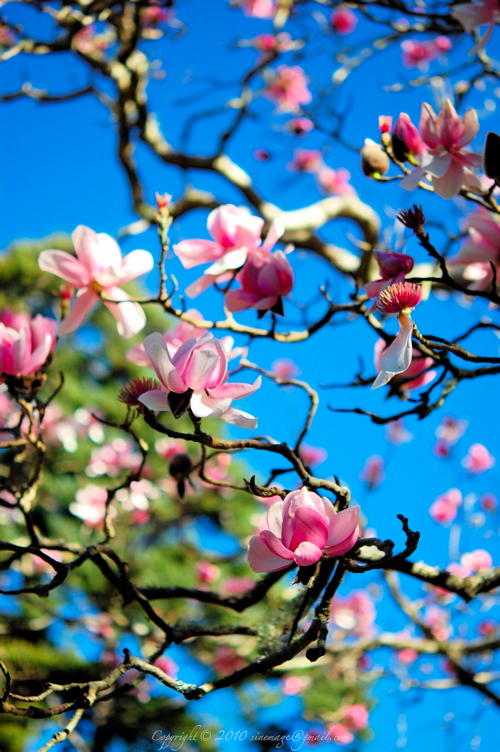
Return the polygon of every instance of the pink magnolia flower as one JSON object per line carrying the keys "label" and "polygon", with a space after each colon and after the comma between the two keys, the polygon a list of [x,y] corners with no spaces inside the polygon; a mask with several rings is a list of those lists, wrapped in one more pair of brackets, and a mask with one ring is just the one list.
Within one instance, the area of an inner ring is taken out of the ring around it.
{"label": "pink magnolia flower", "polygon": [[174,251],[186,269],[205,263],[213,262],[200,279],[191,284],[186,290],[187,297],[196,297],[216,281],[221,282],[230,280],[234,271],[243,266],[250,251],[258,247],[271,248],[285,230],[279,221],[275,220],[271,225],[266,239],[261,247],[261,233],[264,223],[263,219],[254,216],[244,209],[231,205],[223,205],[209,214],[207,222],[208,230],[214,241],[199,239],[182,241],[174,246]]}
{"label": "pink magnolia flower", "polygon": [[286,165],[287,169],[293,172],[302,173],[316,173],[321,169],[323,162],[322,152],[316,149],[303,149],[299,148],[294,150],[294,155],[293,160]]}
{"label": "pink magnolia flower", "polygon": [[424,611],[424,620],[437,640],[444,641],[451,635],[451,628],[449,623],[450,617],[449,612],[434,604],[432,604]]}
{"label": "pink magnolia flower", "polygon": [[376,298],[382,290],[391,285],[397,283],[403,283],[406,275],[410,273],[414,265],[414,261],[412,257],[407,254],[396,251],[384,251],[376,250],[373,255],[378,264],[381,276],[381,279],[370,282],[365,285],[365,291],[369,298]]}
{"label": "pink magnolia flower", "polygon": [[[168,346],[171,353],[175,351],[187,340],[192,338],[199,339],[208,331],[186,321],[180,320],[177,326],[164,332],[163,337]],[[144,348],[144,343],[139,343],[131,347],[127,353],[126,357],[129,361],[142,366],[152,366],[151,362]],[[189,309],[186,313],[192,320],[199,321],[203,320],[202,314],[195,309]]]}
{"label": "pink magnolia flower", "polygon": [[463,435],[468,425],[468,421],[457,419],[452,416],[445,416],[436,430],[436,436],[446,442],[447,444],[452,445],[456,444]]}
{"label": "pink magnolia flower", "polygon": [[359,478],[367,483],[370,490],[377,488],[382,483],[386,476],[384,470],[384,460],[382,456],[374,455],[367,459],[365,464],[359,476]]}
{"label": "pink magnolia flower", "polygon": [[306,466],[311,467],[318,465],[324,462],[328,456],[327,452],[324,448],[311,446],[306,444],[302,444],[300,448],[300,456],[302,460]]}
{"label": "pink magnolia flower", "polygon": [[498,507],[498,502],[497,498],[494,494],[490,493],[486,493],[481,496],[479,503],[482,510],[489,512],[495,512]]}
{"label": "pink magnolia flower", "polygon": [[468,215],[465,226],[468,232],[469,238],[461,248],[457,256],[449,261],[450,266],[464,267],[462,272],[464,279],[472,282],[472,287],[476,289],[485,289],[489,287],[493,278],[493,273],[491,267],[491,261],[499,272],[500,268],[500,222],[487,211],[479,211]]}
{"label": "pink magnolia flower", "polygon": [[[25,376],[36,372],[43,366],[55,344],[55,334],[56,322],[40,315],[35,316],[32,320],[28,314],[15,314],[5,311],[0,322],[0,375],[4,374]],[[11,321],[12,325],[7,325],[3,321]]]}
{"label": "pink magnolia flower", "polygon": [[417,67],[422,70],[427,70],[429,62],[435,59],[437,52],[436,48],[432,41],[426,41],[406,40],[401,43],[403,65],[408,68],[412,68]]}
{"label": "pink magnolia flower", "polygon": [[289,380],[295,378],[300,374],[300,372],[296,364],[293,360],[286,358],[275,360],[270,368],[272,372],[278,379]]}
{"label": "pink magnolia flower", "polygon": [[462,460],[461,464],[472,474],[479,474],[484,472],[492,467],[496,464],[496,460],[490,453],[485,446],[479,443],[474,443],[469,449],[467,456]]}
{"label": "pink magnolia flower", "polygon": [[357,703],[352,705],[342,707],[340,712],[341,714],[342,722],[350,729],[357,731],[361,730],[367,727],[368,723],[369,713],[366,707],[360,703]]}
{"label": "pink magnolia flower", "polygon": [[438,497],[430,507],[429,512],[434,521],[440,524],[446,524],[452,522],[456,517],[458,512],[458,508],[462,503],[462,494],[458,488],[451,488],[442,495]]}
{"label": "pink magnolia flower", "polygon": [[425,146],[421,138],[418,130],[406,113],[400,113],[394,127],[391,136],[392,147],[394,155],[398,161],[402,162],[409,161],[416,165],[415,157],[420,156]]}
{"label": "pink magnolia flower", "polygon": [[258,422],[253,416],[231,407],[232,401],[250,395],[260,387],[261,377],[259,376],[252,385],[240,383],[228,383],[227,354],[221,342],[208,332],[198,340],[193,338],[186,341],[172,355],[161,333],[152,333],[143,343],[163,388],[142,394],[140,398],[141,403],[151,410],[171,410],[175,417],[179,417],[189,408],[197,418],[220,417],[227,422],[246,428],[255,428]]}
{"label": "pink magnolia flower", "polygon": [[350,34],[355,30],[357,23],[357,17],[351,10],[347,8],[340,7],[334,10],[330,18],[330,23],[333,29],[340,34]]}
{"label": "pink magnolia flower", "polygon": [[482,183],[468,168],[482,166],[482,156],[463,149],[474,139],[479,129],[477,113],[469,108],[461,120],[449,98],[438,116],[429,104],[423,102],[420,121],[420,133],[426,146],[421,155],[420,166],[402,180],[400,186],[412,191],[426,174],[430,174],[433,187],[436,193],[444,198],[451,198],[464,187],[477,192],[482,192]]}
{"label": "pink magnolia flower", "polygon": [[418,652],[411,648],[404,648],[398,651],[396,655],[397,659],[401,664],[406,665],[414,662],[418,657]]}
{"label": "pink magnolia flower", "polygon": [[452,40],[445,36],[438,36],[434,41],[435,48],[438,54],[444,54],[452,50],[453,45]]}
{"label": "pink magnolia flower", "polygon": [[380,293],[377,303],[378,308],[386,314],[397,313],[400,329],[393,341],[383,352],[380,357],[380,370],[371,388],[376,389],[388,383],[395,375],[405,373],[412,363],[412,342],[413,322],[409,315],[415,306],[420,302],[422,295],[422,289],[420,285],[405,282],[391,285]]}
{"label": "pink magnolia flower", "polygon": [[462,565],[471,572],[477,572],[483,569],[490,569],[493,565],[493,560],[489,552],[483,549],[478,549],[471,552],[462,554],[460,561]]}
{"label": "pink magnolia flower", "polygon": [[220,568],[210,562],[206,561],[201,561],[196,564],[196,574],[199,581],[204,584],[213,584],[220,576]]}
{"label": "pink magnolia flower", "polygon": [[146,320],[144,312],[139,304],[130,301],[128,296],[119,286],[153,269],[153,256],[145,250],[135,250],[122,259],[120,248],[114,239],[105,233],[96,234],[91,228],[79,225],[72,234],[77,258],[61,250],[46,250],[39,255],[39,266],[43,270],[59,276],[78,290],[75,301],[63,321],[59,324],[58,335],[66,335],[75,331],[82,323],[96,301],[103,297],[105,305],[115,317],[119,334],[127,339],[144,327]]}
{"label": "pink magnolia flower", "polygon": [[[407,443],[413,440],[413,435],[405,426],[402,418],[389,424],[386,430],[386,439],[395,446],[399,446],[405,443]],[[414,362],[412,359],[412,365]]]}
{"label": "pink magnolia flower", "polygon": [[264,19],[273,18],[276,12],[276,8],[274,0],[243,0],[241,4],[243,8],[243,11],[246,16]]}
{"label": "pink magnolia flower", "polygon": [[265,95],[278,106],[280,111],[294,113],[300,111],[300,105],[309,104],[312,99],[311,93],[307,87],[308,81],[303,69],[299,66],[293,66],[281,65],[276,70],[271,73],[272,77],[264,91]]}
{"label": "pink magnolia flower", "polygon": [[282,678],[281,682],[282,688],[283,693],[287,695],[295,695],[300,694],[311,685],[311,679],[307,677],[299,676],[294,676],[290,675]]}
{"label": "pink magnolia flower", "polygon": [[326,193],[336,195],[352,195],[356,193],[355,189],[349,182],[351,177],[350,172],[344,168],[333,169],[325,165],[318,170],[317,177],[317,181],[319,185]]}
{"label": "pink magnolia flower", "polygon": [[242,270],[235,276],[242,288],[229,291],[225,296],[225,304],[228,310],[233,313],[252,308],[262,312],[269,310],[282,315],[283,311],[282,297],[290,293],[294,283],[294,276],[292,268],[284,252],[280,251],[272,253],[265,247],[251,251]]}
{"label": "pink magnolia flower", "polygon": [[278,501],[269,508],[266,519],[268,528],[250,539],[248,551],[248,558],[251,569],[256,573],[275,571],[285,568],[293,561],[300,566],[309,566],[318,561],[323,555],[338,556],[350,550],[359,537],[359,507],[353,507],[336,513],[332,503],[326,498],[309,491],[304,487],[288,494],[283,501]]}
{"label": "pink magnolia flower", "polygon": [[265,33],[257,35],[250,43],[253,47],[262,53],[260,60],[265,59],[270,53],[277,52],[285,52],[293,49],[296,47],[297,43],[293,41],[289,33],[282,32],[277,34]]}

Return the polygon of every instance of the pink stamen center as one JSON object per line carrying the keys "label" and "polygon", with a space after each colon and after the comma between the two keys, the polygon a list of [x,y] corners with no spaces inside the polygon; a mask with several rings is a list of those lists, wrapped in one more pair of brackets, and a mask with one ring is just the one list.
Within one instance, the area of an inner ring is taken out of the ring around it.
{"label": "pink stamen center", "polygon": [[379,295],[377,303],[378,309],[384,313],[399,313],[405,310],[414,308],[420,301],[422,297],[422,288],[420,285],[407,282],[403,282],[393,284],[384,289]]}

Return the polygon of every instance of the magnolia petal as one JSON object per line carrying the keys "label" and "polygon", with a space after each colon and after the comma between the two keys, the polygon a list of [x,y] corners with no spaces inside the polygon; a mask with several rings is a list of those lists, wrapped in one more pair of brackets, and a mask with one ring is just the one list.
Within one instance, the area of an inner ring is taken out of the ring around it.
{"label": "magnolia petal", "polygon": [[200,418],[213,417],[221,417],[224,412],[227,411],[231,404],[231,399],[214,399],[208,396],[204,390],[193,392],[190,403],[191,410],[195,416]]}
{"label": "magnolia petal", "polygon": [[258,426],[258,419],[251,415],[241,410],[230,407],[220,416],[222,420],[236,426],[252,430],[256,429]]}
{"label": "magnolia petal", "polygon": [[79,260],[89,273],[91,279],[95,278],[95,273],[101,266],[99,259],[98,236],[92,229],[79,224],[72,234],[72,238],[76,254]]}
{"label": "magnolia petal", "polygon": [[374,389],[384,385],[396,374],[405,371],[410,365],[412,357],[412,343],[413,321],[402,312],[398,317],[400,327],[399,331],[391,345],[382,353],[380,360],[380,371],[371,388]]}
{"label": "magnolia petal", "polygon": [[293,556],[294,561],[300,566],[309,566],[317,562],[321,558],[323,551],[313,543],[304,540],[295,550]]}
{"label": "magnolia petal", "polygon": [[138,249],[130,253],[123,259],[117,276],[119,280],[120,284],[127,282],[151,271],[154,265],[154,260],[152,254],[145,250],[140,250]]}
{"label": "magnolia petal", "polygon": [[285,547],[279,537],[275,535],[272,531],[268,530],[260,531],[260,537],[266,544],[271,551],[278,556],[284,559],[293,560],[293,554],[290,550]]}
{"label": "magnolia petal", "polygon": [[249,565],[253,572],[258,573],[277,571],[286,568],[290,564],[289,560],[284,559],[271,552],[266,543],[262,540],[260,536],[254,536],[249,540],[248,555],[248,559]]}
{"label": "magnolia petal", "polygon": [[464,181],[464,169],[462,165],[454,159],[449,169],[443,177],[434,177],[432,182],[435,192],[442,197],[446,199],[452,198],[454,196],[460,191]]}
{"label": "magnolia petal", "polygon": [[206,270],[205,274],[213,275],[215,276],[230,270],[236,270],[243,266],[246,260],[248,253],[247,248],[239,248],[225,253],[220,259],[214,263]]}
{"label": "magnolia petal", "polygon": [[189,269],[201,264],[209,263],[220,257],[224,253],[224,248],[218,243],[212,241],[200,239],[182,241],[174,245],[173,250],[180,260],[185,269]]}
{"label": "magnolia petal", "polygon": [[77,289],[84,287],[89,283],[91,276],[88,270],[79,260],[70,254],[63,251],[55,250],[47,250],[41,252],[38,260],[39,266],[42,270],[53,274],[63,279]]}
{"label": "magnolia petal", "polygon": [[438,155],[432,155],[429,151],[425,151],[422,156],[421,165],[425,172],[439,178],[444,176],[448,171],[452,164],[453,158],[450,153],[446,153]]}
{"label": "magnolia petal", "polygon": [[58,327],[58,335],[63,336],[67,335],[75,331],[83,322],[93,305],[99,299],[97,294],[92,288],[85,288],[77,296],[69,311]]}
{"label": "magnolia petal", "polygon": [[456,144],[456,148],[461,148],[471,142],[475,137],[479,131],[480,126],[476,110],[469,108],[463,116],[463,121],[464,131],[461,137]]}
{"label": "magnolia petal", "polygon": [[153,411],[170,411],[167,400],[167,392],[162,390],[149,390],[151,391],[145,392],[138,397],[138,401],[145,405],[149,409]]}
{"label": "magnolia petal", "polygon": [[188,286],[185,290],[185,295],[191,299],[196,297],[206,290],[209,287],[217,280],[217,277],[212,275],[205,274],[196,280]]}
{"label": "magnolia petal", "polygon": [[330,519],[328,539],[326,543],[325,550],[330,547],[339,545],[351,537],[357,528],[359,523],[359,514],[360,510],[359,506],[354,506],[335,514],[334,519]]}
{"label": "magnolia petal", "polygon": [[269,508],[266,517],[266,524],[268,529],[281,539],[284,501],[279,501],[272,504]]}
{"label": "magnolia petal", "polygon": [[400,187],[406,190],[411,191],[415,190],[418,186],[419,182],[425,178],[425,171],[421,167],[417,167],[410,173],[403,178],[399,183]]}
{"label": "magnolia petal", "polygon": [[338,556],[343,554],[350,550],[354,545],[360,536],[360,529],[358,524],[354,530],[345,540],[338,544],[324,549],[325,553],[330,556]]}
{"label": "magnolia petal", "polygon": [[435,148],[439,146],[440,142],[440,137],[437,116],[432,107],[427,103],[423,103],[421,109],[421,113],[419,126],[420,134],[427,145],[431,148]]}
{"label": "magnolia petal", "polygon": [[52,347],[52,337],[48,332],[44,337],[43,341],[34,349],[28,361],[26,369],[26,373],[33,373],[43,366],[47,359]]}
{"label": "magnolia petal", "polygon": [[240,399],[254,393],[261,386],[262,378],[260,375],[254,382],[253,384],[237,383],[228,383],[212,388],[207,389],[208,394],[212,397],[218,399],[225,398],[236,399]]}
{"label": "magnolia petal", "polygon": [[116,319],[118,333],[125,338],[129,338],[140,331],[146,325],[146,317],[142,308],[138,303],[132,302],[128,299],[128,295],[118,287],[111,287],[106,289],[104,294],[109,300],[103,300],[104,304]]}
{"label": "magnolia petal", "polygon": [[116,240],[106,233],[98,233],[97,235],[98,255],[95,260],[98,268],[111,269],[117,273],[122,263],[122,255],[120,247]]}
{"label": "magnolia petal", "polygon": [[299,507],[295,512],[291,525],[292,535],[290,546],[294,547],[303,542],[310,542],[321,549],[325,546],[328,536],[328,527],[323,515],[314,509],[306,507]]}
{"label": "magnolia petal", "polygon": [[285,227],[282,221],[278,219],[274,219],[271,223],[267,236],[262,246],[262,250],[268,251],[274,246],[279,239],[285,232]]}
{"label": "magnolia petal", "polygon": [[257,294],[247,292],[243,290],[232,290],[225,294],[225,307],[232,313],[234,313],[249,309],[259,302],[260,298]]}
{"label": "magnolia petal", "polygon": [[160,333],[156,332],[147,337],[144,341],[144,348],[153,366],[158,377],[163,384],[167,387],[169,374],[175,369],[171,362],[167,346],[163,337]]}

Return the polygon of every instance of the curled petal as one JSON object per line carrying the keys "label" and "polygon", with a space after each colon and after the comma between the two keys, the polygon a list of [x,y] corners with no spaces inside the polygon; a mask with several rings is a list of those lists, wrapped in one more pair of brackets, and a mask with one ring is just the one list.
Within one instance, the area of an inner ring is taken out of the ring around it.
{"label": "curled petal", "polygon": [[44,338],[31,354],[27,364],[26,373],[33,373],[43,366],[52,348],[52,339],[51,335],[47,333]]}
{"label": "curled petal", "polygon": [[294,561],[300,566],[309,566],[319,561],[322,555],[322,549],[315,545],[315,544],[308,541],[304,541],[294,550],[293,557]]}
{"label": "curled petal", "polygon": [[233,425],[247,429],[253,430],[258,427],[258,419],[251,415],[243,411],[230,407],[220,416],[222,420]]}
{"label": "curled petal", "polygon": [[284,501],[277,501],[270,506],[267,513],[266,518],[267,529],[274,533],[277,537],[281,538],[282,531],[283,511]]}
{"label": "curled petal", "polygon": [[329,533],[325,548],[325,552],[330,553],[329,549],[333,547],[337,547],[351,538],[358,528],[360,506],[355,506],[339,512],[329,519]]}
{"label": "curled petal", "polygon": [[170,411],[166,397],[168,392],[161,390],[149,390],[151,391],[145,392],[138,397],[138,401],[145,405],[149,409],[153,411]]}
{"label": "curled petal", "polygon": [[400,325],[400,329],[394,340],[391,344],[383,353],[380,359],[380,371],[371,388],[375,389],[388,383],[395,374],[405,371],[410,365],[412,357],[412,345],[411,341],[413,329],[413,321],[403,313],[399,313],[398,320]]}
{"label": "curled petal", "polygon": [[233,250],[226,253],[206,270],[205,274],[210,275],[218,275],[231,270],[239,269],[245,263],[248,253],[246,248],[240,248]]}
{"label": "curled petal", "polygon": [[231,399],[214,399],[208,396],[205,391],[194,391],[191,397],[190,403],[191,409],[194,415],[199,418],[214,417],[220,417],[227,411],[231,404]]}
{"label": "curled petal", "polygon": [[214,388],[207,389],[209,396],[218,399],[224,398],[240,399],[254,393],[261,386],[262,378],[260,375],[254,382],[253,384],[235,383],[226,383]]}
{"label": "curled petal", "polygon": [[287,548],[285,547],[279,537],[269,530],[265,530],[260,533],[261,539],[265,542],[269,549],[275,554],[285,559],[292,560],[293,556],[292,552]]}

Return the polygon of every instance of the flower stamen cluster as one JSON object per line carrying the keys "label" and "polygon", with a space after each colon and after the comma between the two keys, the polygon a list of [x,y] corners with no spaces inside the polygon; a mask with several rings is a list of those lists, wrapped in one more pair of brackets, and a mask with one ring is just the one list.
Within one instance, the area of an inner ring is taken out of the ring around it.
{"label": "flower stamen cluster", "polygon": [[382,312],[387,314],[404,313],[409,314],[421,300],[422,296],[422,289],[421,285],[407,282],[401,282],[390,285],[380,292],[377,302],[377,308]]}

